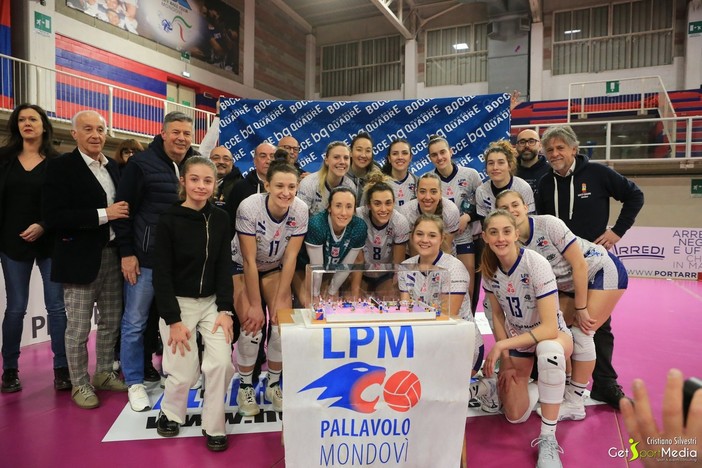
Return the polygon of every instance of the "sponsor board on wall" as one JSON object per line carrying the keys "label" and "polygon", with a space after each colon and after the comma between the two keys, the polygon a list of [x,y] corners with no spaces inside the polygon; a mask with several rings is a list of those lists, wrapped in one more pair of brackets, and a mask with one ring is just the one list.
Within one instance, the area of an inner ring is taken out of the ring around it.
{"label": "sponsor board on wall", "polygon": [[612,252],[619,257],[625,266],[629,275],[633,277],[641,277],[675,279],[698,280],[702,279],[702,229],[696,228],[640,227],[632,227],[620,241],[613,247]]}
{"label": "sponsor board on wall", "polygon": [[244,173],[252,169],[255,146],[265,141],[275,144],[285,136],[295,136],[301,147],[298,161],[307,172],[319,170],[328,143],[339,140],[350,144],[353,137],[360,132],[370,133],[374,143],[373,149],[374,159],[382,165],[391,142],[397,138],[406,138],[412,146],[413,159],[409,171],[419,175],[433,168],[427,153],[428,136],[438,134],[446,138],[454,152],[454,162],[461,166],[474,167],[484,180],[486,176],[482,154],[490,142],[509,137],[510,121],[510,94],[489,95],[394,101],[301,101],[226,99],[220,100],[220,142],[232,152],[236,166]]}
{"label": "sponsor board on wall", "polygon": [[463,443],[469,395],[468,384],[474,346],[473,322],[457,321],[438,323],[336,327],[308,327],[297,325],[284,325],[281,330],[285,378],[283,387],[286,421],[284,431],[286,467],[326,466],[458,466]]}
{"label": "sponsor board on wall", "polygon": [[239,74],[239,30],[240,16],[238,11],[221,0],[162,0],[158,1],[118,0],[107,0],[99,2],[80,0],[66,0],[66,5],[104,22],[177,50],[224,69]]}

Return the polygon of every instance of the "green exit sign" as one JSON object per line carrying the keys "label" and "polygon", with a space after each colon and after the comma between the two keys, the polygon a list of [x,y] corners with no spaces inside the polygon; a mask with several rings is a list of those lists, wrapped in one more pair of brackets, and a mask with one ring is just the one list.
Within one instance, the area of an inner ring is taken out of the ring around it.
{"label": "green exit sign", "polygon": [[702,21],[691,21],[689,24],[688,31],[688,35],[691,36],[698,36],[702,35]]}
{"label": "green exit sign", "polygon": [[189,51],[182,51],[181,54],[181,59],[183,62],[190,63],[191,59],[191,55]]}
{"label": "green exit sign", "polygon": [[34,27],[37,32],[50,34],[52,30],[51,17],[47,15],[41,13],[35,10],[34,21]]}
{"label": "green exit sign", "polygon": [[609,81],[607,82],[606,83],[606,94],[615,94],[620,92],[620,82],[618,81]]}
{"label": "green exit sign", "polygon": [[694,197],[702,197],[702,179],[693,179],[695,178],[691,179],[691,196]]}

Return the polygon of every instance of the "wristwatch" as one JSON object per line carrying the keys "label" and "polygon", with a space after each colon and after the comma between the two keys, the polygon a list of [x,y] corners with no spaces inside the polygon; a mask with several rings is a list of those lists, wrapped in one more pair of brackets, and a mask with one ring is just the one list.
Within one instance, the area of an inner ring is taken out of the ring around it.
{"label": "wristwatch", "polygon": [[235,314],[231,311],[225,310],[227,311],[223,310],[218,312],[221,313],[222,313],[228,316],[233,317],[234,315]]}

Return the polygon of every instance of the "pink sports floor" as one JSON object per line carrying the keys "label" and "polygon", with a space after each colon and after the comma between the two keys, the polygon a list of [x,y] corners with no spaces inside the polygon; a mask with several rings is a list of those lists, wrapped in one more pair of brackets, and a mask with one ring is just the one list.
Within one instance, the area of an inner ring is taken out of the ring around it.
{"label": "pink sports floor", "polygon": [[[20,363],[20,375],[24,390],[13,394],[0,394],[0,467],[97,467],[101,468],[143,466],[201,467],[220,466],[234,468],[285,467],[280,432],[229,435],[229,449],[221,453],[209,453],[202,437],[143,440],[120,442],[101,442],[126,405],[126,393],[99,392],[101,407],[95,410],[81,410],[71,403],[70,392],[55,392],[52,385],[51,352],[48,342],[23,348]],[[656,416],[660,420],[663,387],[668,369],[676,366],[687,376],[702,377],[702,354],[699,343],[702,332],[702,282],[631,279],[629,288],[613,315],[613,327],[616,339],[614,363],[625,391],[630,394],[632,380],[640,376],[647,384]],[[588,406],[586,420],[559,422],[557,437],[565,452],[561,459],[565,467],[642,467],[639,461],[630,462],[609,456],[610,448],[628,448],[628,436],[619,413],[604,405]],[[468,418],[466,422],[468,467],[530,467],[535,465],[536,452],[529,444],[539,431],[539,419],[535,412],[525,424],[515,426],[508,423],[499,415]],[[438,428],[437,441],[442,437]],[[493,340],[487,339],[487,348]]]}

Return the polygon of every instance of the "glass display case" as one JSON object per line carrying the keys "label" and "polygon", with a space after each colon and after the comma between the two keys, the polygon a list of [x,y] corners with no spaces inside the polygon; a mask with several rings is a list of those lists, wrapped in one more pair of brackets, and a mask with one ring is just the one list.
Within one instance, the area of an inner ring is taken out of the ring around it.
{"label": "glass display case", "polygon": [[[381,321],[433,320],[442,315],[450,316],[449,303],[442,294],[442,290],[447,292],[450,281],[448,270],[435,266],[376,264],[333,265],[328,267],[308,265],[306,273],[307,285],[310,289],[309,320],[314,323],[364,322]],[[386,284],[381,288],[377,288],[378,284]]]}

